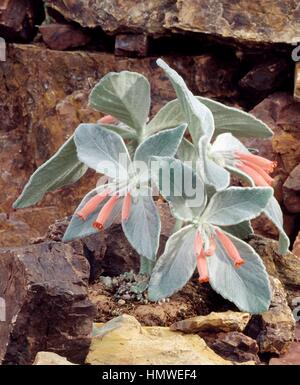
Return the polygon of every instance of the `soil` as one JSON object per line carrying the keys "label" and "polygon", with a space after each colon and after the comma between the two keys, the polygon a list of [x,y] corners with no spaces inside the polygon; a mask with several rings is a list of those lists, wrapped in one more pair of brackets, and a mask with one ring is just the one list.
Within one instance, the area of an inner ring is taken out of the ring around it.
{"label": "soil", "polygon": [[[174,322],[198,315],[206,315],[213,311],[238,310],[233,304],[225,300],[211,289],[210,284],[204,284],[200,285],[197,279],[192,279],[183,289],[167,300],[163,300],[158,303],[152,303],[147,301],[144,296],[139,300],[136,297],[125,300],[119,294],[120,283],[118,282],[116,286],[108,286],[100,280],[89,287],[89,295],[92,302],[96,305],[97,311],[95,322],[106,322],[117,316],[124,314],[128,314],[134,316],[143,326],[169,326]],[[125,294],[129,297],[131,295]]]}

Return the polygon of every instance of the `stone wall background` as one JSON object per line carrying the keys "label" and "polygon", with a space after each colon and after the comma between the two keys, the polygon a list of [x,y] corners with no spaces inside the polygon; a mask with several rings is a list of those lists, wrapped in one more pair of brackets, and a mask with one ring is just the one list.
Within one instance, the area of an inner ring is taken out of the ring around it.
{"label": "stone wall background", "polygon": [[[300,105],[293,97],[295,64],[290,55],[300,37],[300,4],[295,0],[260,0],[255,3],[241,0],[232,2],[211,0],[207,1],[155,0],[145,2],[133,1],[92,0],[88,1],[62,0],[47,1],[48,7],[45,12],[43,1],[6,0],[0,4],[0,35],[7,40],[7,60],[0,63],[0,246],[14,246],[27,244],[30,239],[42,236],[55,219],[70,215],[83,196],[96,182],[92,171],[73,186],[48,194],[36,207],[14,211],[11,206],[32,172],[53,154],[81,122],[94,122],[102,115],[87,108],[87,97],[91,88],[105,73],[126,69],[143,73],[151,81],[153,102],[152,113],[156,112],[164,103],[175,96],[167,80],[155,64],[156,57],[162,56],[183,76],[194,93],[212,98],[248,110],[271,126],[275,133],[273,140],[253,140],[246,143],[260,149],[261,154],[278,161],[279,166],[276,172],[276,194],[284,210],[286,229],[293,242],[299,230],[300,192]],[[263,218],[256,222],[257,231],[270,236],[276,235],[271,225]]]}

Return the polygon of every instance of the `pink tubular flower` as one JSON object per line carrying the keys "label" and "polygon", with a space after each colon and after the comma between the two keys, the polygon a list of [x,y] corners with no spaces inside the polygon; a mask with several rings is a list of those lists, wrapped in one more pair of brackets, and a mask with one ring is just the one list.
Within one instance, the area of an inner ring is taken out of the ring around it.
{"label": "pink tubular flower", "polygon": [[113,209],[116,204],[118,199],[119,199],[119,195],[117,194],[113,196],[106,202],[106,203],[101,210],[96,220],[93,224],[93,227],[98,229],[99,230],[103,230],[105,223],[109,217]]}
{"label": "pink tubular flower", "polygon": [[266,184],[272,185],[273,181],[273,178],[269,176],[269,174],[263,169],[255,164],[252,163],[247,161],[243,161],[244,165],[251,167],[254,170],[268,183]]}
{"label": "pink tubular flower", "polygon": [[93,197],[85,204],[83,208],[76,213],[76,217],[77,216],[83,220],[85,221],[89,215],[97,209],[97,208],[104,200],[109,194],[109,190],[108,189],[106,190],[100,194],[98,194]]}
{"label": "pink tubular flower", "polygon": [[236,151],[235,156],[240,162],[235,166],[245,173],[249,175],[257,186],[268,186],[272,184],[273,180],[269,175],[274,169],[277,165],[277,163],[269,160],[260,156],[255,155],[241,152],[242,151]]}
{"label": "pink tubular flower", "polygon": [[236,166],[246,174],[250,176],[253,180],[256,186],[267,187],[269,186],[269,184],[263,177],[263,176],[251,167],[248,166],[243,163],[240,164]]}
{"label": "pink tubular flower", "polygon": [[129,192],[128,192],[125,197],[123,202],[122,209],[122,220],[126,221],[128,218],[130,214],[131,202],[131,196]]}
{"label": "pink tubular flower", "polygon": [[264,170],[269,173],[273,172],[277,165],[277,162],[275,161],[271,161],[263,157],[256,155],[248,153],[244,153],[239,151],[236,152],[237,157],[238,157],[242,160],[248,161],[260,167]]}
{"label": "pink tubular flower", "polygon": [[98,123],[109,124],[115,124],[119,121],[117,119],[110,115],[107,115],[98,120]]}
{"label": "pink tubular flower", "polygon": [[217,236],[222,244],[223,247],[225,251],[228,256],[233,262],[236,268],[238,268],[244,264],[244,260],[241,258],[239,253],[232,241],[227,237],[228,236],[218,229],[215,230]]}
{"label": "pink tubular flower", "polygon": [[199,275],[199,282],[201,283],[205,283],[209,282],[209,279],[207,265],[206,257],[202,252],[197,258],[197,267]]}

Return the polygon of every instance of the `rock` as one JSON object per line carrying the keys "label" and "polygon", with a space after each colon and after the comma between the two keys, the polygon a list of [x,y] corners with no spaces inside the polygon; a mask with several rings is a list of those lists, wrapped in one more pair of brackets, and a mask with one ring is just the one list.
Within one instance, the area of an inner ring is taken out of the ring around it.
{"label": "rock", "polygon": [[242,332],[245,328],[251,317],[250,314],[240,312],[228,311],[226,312],[213,312],[205,316],[200,316],[187,319],[177,322],[171,325],[170,330],[176,330],[181,331],[185,333],[192,333],[207,332],[212,331],[217,332],[221,331],[228,332],[238,331]]}
{"label": "rock", "polygon": [[84,46],[89,43],[90,39],[89,35],[82,30],[73,26],[69,24],[45,24],[40,26],[39,29],[42,35],[43,40],[47,46],[51,49],[56,50],[66,50],[71,48],[75,48]]}
{"label": "rock", "polygon": [[280,58],[275,58],[256,65],[242,78],[239,82],[240,87],[250,96],[258,97],[262,98],[267,96],[271,92],[275,91],[286,82],[288,77],[290,73],[289,68],[289,63],[286,59]]}
{"label": "rock", "polygon": [[[300,122],[300,104],[294,101],[292,95],[283,92],[279,92],[271,95],[258,104],[251,112],[253,114],[258,118],[262,120],[272,128],[275,134],[273,138],[271,139],[256,141],[263,144],[262,155],[278,161],[278,166],[275,171],[275,175],[279,175],[283,181],[286,179],[289,174],[300,162],[300,136],[299,132]],[[264,145],[265,142],[268,146]]]}
{"label": "rock", "polygon": [[300,258],[300,232],[299,232],[294,242],[293,247],[292,253],[298,257]]}
{"label": "rock", "polygon": [[239,62],[233,59],[229,62],[214,55],[206,54],[194,58],[195,74],[195,85],[197,88],[197,94],[211,98],[215,98],[223,100],[232,100],[236,99],[238,95],[238,91],[235,83],[239,68]]}
{"label": "rock", "polygon": [[29,41],[34,35],[36,29],[36,25],[40,22],[43,14],[43,6],[41,2],[36,2],[32,0],[6,0],[1,2],[0,11],[0,35],[9,41]]}
{"label": "rock", "polygon": [[104,275],[115,276],[131,270],[137,272],[139,268],[139,264],[140,258],[137,252],[131,247],[124,234],[120,225],[112,225],[108,231],[99,233],[82,240],[85,248],[88,254],[88,258],[91,266],[91,280],[93,281],[102,274]]}
{"label": "rock", "polygon": [[117,34],[115,42],[115,55],[119,56],[136,57],[143,57],[147,56],[148,50],[148,36],[143,34]]}
{"label": "rock", "polygon": [[33,365],[75,365],[67,360],[66,358],[52,352],[38,352],[35,359],[33,363]]}
{"label": "rock", "polygon": [[294,90],[294,99],[299,102],[300,102],[300,62],[297,62],[295,68],[295,73]]}
{"label": "rock", "polygon": [[290,346],[287,353],[278,358],[272,358],[269,363],[269,365],[299,365],[300,363],[300,324],[298,323],[297,322],[295,340]]}
{"label": "rock", "polygon": [[133,0],[120,1],[100,0],[95,0],[87,6],[86,1],[80,0],[75,2],[68,2],[61,0],[51,0],[46,2],[48,6],[60,12],[66,18],[75,21],[84,27],[94,28],[99,26],[106,32],[110,34],[114,33],[123,32],[155,34],[165,32],[164,23],[165,13],[169,11],[170,7],[170,0],[155,0],[145,3],[138,3]]}
{"label": "rock", "polygon": [[81,254],[80,244],[72,246],[54,242],[46,242],[28,246],[22,248],[2,249],[0,257],[0,296],[6,301],[6,321],[1,323],[0,334],[0,361],[4,364],[31,364],[39,351],[50,351],[59,354],[76,363],[80,363],[85,359],[91,340],[92,325],[94,314],[94,308],[88,298],[87,282],[89,275],[89,267],[87,261]]}
{"label": "rock", "polygon": [[128,315],[122,315],[97,328],[96,332],[93,338],[89,353],[86,360],[86,364],[99,365],[137,365],[141,364],[154,365],[185,365],[204,365],[208,364],[215,365],[227,365],[232,363],[220,357],[211,350],[199,336],[195,335],[185,335],[181,333],[172,331],[168,328],[164,327],[151,327],[143,328],[139,322],[133,317]]}
{"label": "rock", "polygon": [[285,207],[291,212],[294,213],[299,213],[300,211],[300,164],[298,164],[292,171],[286,181],[284,182],[283,187],[283,199]]}
{"label": "rock", "polygon": [[210,338],[204,337],[205,341],[212,350],[219,355],[225,359],[237,362],[244,362],[253,361],[259,364],[260,360],[258,354],[259,349],[257,342],[253,339],[240,332],[234,331],[223,333],[219,333],[215,336]]}
{"label": "rock", "polygon": [[1,36],[0,38],[0,62],[4,62],[6,61],[6,57],[7,49],[6,42]]}
{"label": "rock", "polygon": [[260,315],[254,315],[248,324],[245,332],[246,334],[257,341],[260,353],[283,354],[287,351],[294,338],[295,322],[293,315],[287,303],[285,290],[280,282],[277,278],[270,277],[272,286],[273,294],[270,309],[266,312]]}
{"label": "rock", "polygon": [[[246,0],[236,2],[211,0],[188,0],[184,1],[154,0],[144,3],[138,3],[133,0],[120,1],[102,0],[95,0],[87,5],[85,1],[67,2],[63,0],[46,1],[49,6],[57,10],[67,18],[75,21],[85,27],[95,27],[100,26],[106,33],[135,32],[158,35],[171,31],[188,31],[205,33],[225,37],[230,37],[242,41],[248,41],[262,43],[298,43],[295,31],[299,30],[299,18],[297,4],[291,0],[277,0],[272,3],[272,12],[267,12],[269,5],[268,0],[259,0],[254,6]],[[289,23],[285,23],[288,14]]]}
{"label": "rock", "polygon": [[272,358],[269,363],[269,365],[299,365],[300,363],[300,343],[298,342],[293,342],[290,346],[288,352],[280,357],[281,358]]}
{"label": "rock", "polygon": [[279,242],[257,236],[253,236],[249,243],[261,257],[269,274],[274,277],[278,278],[281,282],[285,289],[289,305],[292,309],[296,306],[293,302],[295,298],[300,297],[300,257],[299,257],[288,251],[286,255],[282,256],[278,254],[278,243]]}
{"label": "rock", "polygon": [[[178,21],[175,19],[168,20],[169,15],[165,15],[167,20],[166,25],[176,29],[215,34],[225,37],[230,37],[238,40],[270,43],[281,42],[288,43],[297,40],[293,31],[293,26],[299,28],[298,8],[294,2],[290,0],[277,0],[272,2],[272,13],[267,13],[264,9],[268,9],[269,4],[267,0],[260,0],[256,2],[254,7],[246,0],[241,0],[237,2],[210,0],[206,1],[202,0],[192,0],[182,1],[176,0],[177,11],[176,14]],[[286,15],[288,14],[291,21],[290,25],[286,28]],[[273,22],[275,17],[276,23]]]}

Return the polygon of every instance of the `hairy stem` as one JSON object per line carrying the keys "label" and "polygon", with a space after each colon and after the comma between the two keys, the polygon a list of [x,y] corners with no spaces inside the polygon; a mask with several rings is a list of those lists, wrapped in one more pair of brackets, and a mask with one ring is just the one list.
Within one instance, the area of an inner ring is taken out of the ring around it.
{"label": "hairy stem", "polygon": [[154,267],[155,263],[155,261],[152,261],[142,256],[140,258],[140,269],[139,273],[141,274],[148,275],[150,276]]}

